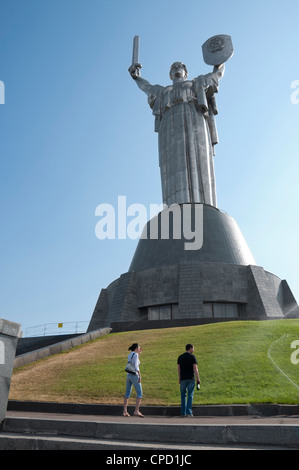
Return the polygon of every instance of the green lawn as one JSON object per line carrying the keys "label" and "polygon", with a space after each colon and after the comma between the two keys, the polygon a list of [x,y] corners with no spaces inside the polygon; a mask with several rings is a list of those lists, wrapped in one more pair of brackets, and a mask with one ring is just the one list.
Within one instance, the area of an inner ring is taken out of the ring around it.
{"label": "green lawn", "polygon": [[299,320],[256,321],[232,322],[158,330],[149,330],[111,334],[62,354],[19,369],[14,372],[10,399],[25,399],[90,403],[122,403],[125,387],[126,375],[124,371],[129,345],[138,341],[142,346],[141,362],[142,384],[144,393],[143,404],[178,405],[180,400],[177,373],[177,356],[183,352],[187,343],[194,343],[201,381],[201,391],[195,393],[193,404],[265,403],[299,403],[299,365],[291,363],[291,343],[299,338]]}

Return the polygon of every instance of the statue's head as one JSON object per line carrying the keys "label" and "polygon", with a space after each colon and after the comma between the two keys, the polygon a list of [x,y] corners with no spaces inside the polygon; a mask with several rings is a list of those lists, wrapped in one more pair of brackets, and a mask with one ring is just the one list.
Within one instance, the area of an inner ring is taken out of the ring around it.
{"label": "statue's head", "polygon": [[176,78],[180,78],[184,80],[186,80],[188,75],[188,71],[186,65],[181,62],[174,62],[171,67],[169,73],[171,80],[174,80]]}

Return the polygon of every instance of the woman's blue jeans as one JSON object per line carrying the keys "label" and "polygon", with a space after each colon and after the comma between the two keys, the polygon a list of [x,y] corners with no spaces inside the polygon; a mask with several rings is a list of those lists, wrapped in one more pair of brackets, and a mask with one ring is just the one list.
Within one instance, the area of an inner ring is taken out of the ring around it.
{"label": "woman's blue jeans", "polygon": [[128,373],[127,376],[126,383],[126,387],[125,398],[130,398],[132,388],[133,385],[135,389],[137,394],[137,398],[142,398],[142,387],[140,382],[139,381],[139,376]]}
{"label": "woman's blue jeans", "polygon": [[191,415],[192,417],[192,407],[193,399],[195,384],[195,380],[181,380],[180,386],[181,396],[181,416]]}

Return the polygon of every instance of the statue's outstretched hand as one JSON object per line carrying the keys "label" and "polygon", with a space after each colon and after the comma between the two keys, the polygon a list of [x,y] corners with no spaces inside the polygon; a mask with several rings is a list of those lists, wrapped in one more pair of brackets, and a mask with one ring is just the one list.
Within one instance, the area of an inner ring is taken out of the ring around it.
{"label": "statue's outstretched hand", "polygon": [[225,65],[223,62],[222,64],[214,66],[213,73],[216,73],[219,80],[220,79],[223,77],[225,70]]}
{"label": "statue's outstretched hand", "polygon": [[142,67],[142,65],[138,63],[131,65],[128,70],[132,78],[135,79],[140,76],[140,70]]}

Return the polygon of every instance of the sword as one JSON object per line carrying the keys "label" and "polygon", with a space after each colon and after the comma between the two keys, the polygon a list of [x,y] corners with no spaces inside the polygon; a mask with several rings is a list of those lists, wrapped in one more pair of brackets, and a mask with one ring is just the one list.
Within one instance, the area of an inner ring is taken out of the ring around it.
{"label": "sword", "polygon": [[139,49],[140,39],[139,35],[135,35],[133,41],[133,48],[132,61],[132,65],[138,64],[139,60]]}
{"label": "sword", "polygon": [[140,37],[139,35],[135,35],[133,41],[133,47],[132,60],[132,64],[129,70],[133,78],[137,78],[139,75],[139,71],[142,66],[139,62],[139,51]]}

